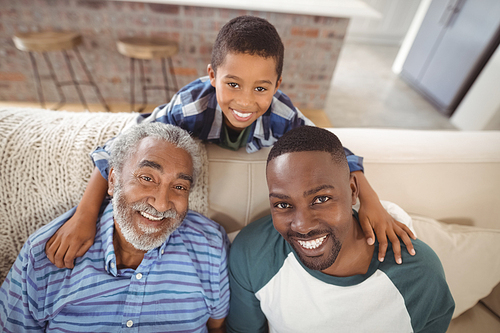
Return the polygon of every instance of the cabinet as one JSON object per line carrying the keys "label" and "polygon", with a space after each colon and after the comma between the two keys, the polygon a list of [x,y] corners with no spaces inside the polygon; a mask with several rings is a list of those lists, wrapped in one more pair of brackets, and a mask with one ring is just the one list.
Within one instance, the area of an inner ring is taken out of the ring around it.
{"label": "cabinet", "polygon": [[448,116],[452,114],[500,42],[500,0],[433,0],[417,34],[401,71],[401,77],[430,101],[440,111]]}

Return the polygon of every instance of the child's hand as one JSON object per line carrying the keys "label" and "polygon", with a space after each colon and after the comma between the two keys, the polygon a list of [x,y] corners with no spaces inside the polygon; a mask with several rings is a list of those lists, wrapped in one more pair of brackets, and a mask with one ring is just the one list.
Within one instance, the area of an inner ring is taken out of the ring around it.
{"label": "child's hand", "polygon": [[94,241],[96,230],[95,218],[89,220],[89,217],[78,213],[78,209],[73,216],[61,226],[53,236],[48,241],[45,249],[48,259],[59,268],[67,268],[72,269],[74,266],[74,258],[83,256],[92,245]]}
{"label": "child's hand", "polygon": [[396,263],[400,264],[402,263],[401,254],[401,245],[399,239],[400,237],[402,239],[408,251],[411,255],[415,255],[415,251],[410,239],[417,239],[411,231],[406,225],[394,219],[384,208],[379,200],[371,202],[365,202],[361,204],[358,213],[359,217],[359,221],[369,245],[373,245],[375,240],[373,230],[376,233],[379,244],[379,252],[378,259],[382,262],[385,257],[388,244],[388,239],[391,241]]}

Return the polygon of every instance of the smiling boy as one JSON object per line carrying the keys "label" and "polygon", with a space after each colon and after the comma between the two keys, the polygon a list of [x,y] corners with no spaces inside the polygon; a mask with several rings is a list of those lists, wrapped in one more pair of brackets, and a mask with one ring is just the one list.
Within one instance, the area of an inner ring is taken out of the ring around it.
{"label": "smiling boy", "polygon": [[[214,44],[211,62],[207,68],[208,75],[192,82],[181,89],[168,104],[159,106],[150,114],[139,115],[134,124],[149,122],[161,122],[178,126],[186,130],[199,139],[217,144],[225,148],[236,150],[244,146],[249,154],[265,147],[270,147],[285,133],[294,128],[314,124],[295,108],[288,97],[279,90],[282,78],[284,47],[280,37],[273,25],[264,19],[251,16],[240,16],[228,22],[220,31]],[[49,259],[59,267],[72,268],[74,258],[82,255],[93,242],[95,231],[94,222],[98,214],[100,205],[106,194],[109,169],[109,142],[104,147],[96,149],[91,155],[96,166],[74,216],[48,241],[46,250]],[[411,253],[412,247],[408,234],[412,235],[410,230],[390,217],[381,205],[376,194],[363,176],[362,158],[345,149],[351,172],[358,172],[362,190],[360,197],[362,221],[362,226],[366,233],[368,242],[373,243],[373,227],[381,238],[380,259],[384,260],[388,237],[393,242],[397,259],[401,259],[398,236],[402,237]]]}
{"label": "smiling boy", "polygon": [[446,332],[454,310],[454,303],[439,259],[427,245],[417,239],[413,243],[418,253],[413,257],[403,252],[405,265],[397,265],[389,248],[387,261],[381,262],[377,260],[378,241],[373,246],[366,243],[356,212],[351,208],[356,202],[359,191],[356,175],[350,173],[341,143],[334,134],[324,129],[306,126],[289,131],[274,145],[269,155],[266,169],[271,215],[249,224],[238,234],[231,247],[229,264],[231,299],[227,326],[228,332],[409,332]]}

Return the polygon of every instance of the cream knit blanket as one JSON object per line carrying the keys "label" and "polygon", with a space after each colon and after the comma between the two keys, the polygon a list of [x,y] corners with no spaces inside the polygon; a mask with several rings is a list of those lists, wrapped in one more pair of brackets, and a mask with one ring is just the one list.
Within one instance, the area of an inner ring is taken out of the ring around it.
{"label": "cream knit blanket", "polygon": [[[98,145],[102,145],[109,139],[117,135],[137,114],[127,113],[100,113],[51,111],[38,109],[2,108],[0,112],[0,283],[2,283],[28,236],[36,230],[76,205],[80,200],[93,169],[93,164],[88,154]],[[206,215],[208,211],[208,175],[205,167],[190,196],[190,208]],[[206,151],[203,144],[200,144],[203,160],[203,165],[207,166]]]}

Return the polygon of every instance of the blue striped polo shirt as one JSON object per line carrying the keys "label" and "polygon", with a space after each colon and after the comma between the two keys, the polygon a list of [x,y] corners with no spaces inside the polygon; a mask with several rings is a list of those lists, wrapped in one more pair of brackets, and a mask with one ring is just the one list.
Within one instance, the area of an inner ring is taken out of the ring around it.
{"label": "blue striped polo shirt", "polygon": [[114,222],[112,204],[107,204],[98,220],[95,242],[83,257],[76,259],[74,269],[59,269],[48,260],[45,253],[45,244],[58,228],[74,214],[75,208],[40,229],[30,236],[0,289],[0,326],[7,332],[43,332],[47,331],[66,332],[207,332],[206,323],[209,318],[219,319],[226,317],[229,309],[229,291],[227,261],[229,243],[226,233],[220,225],[193,211],[188,212],[183,222],[169,237],[161,247],[148,251],[137,269],[117,269],[113,243]]}

